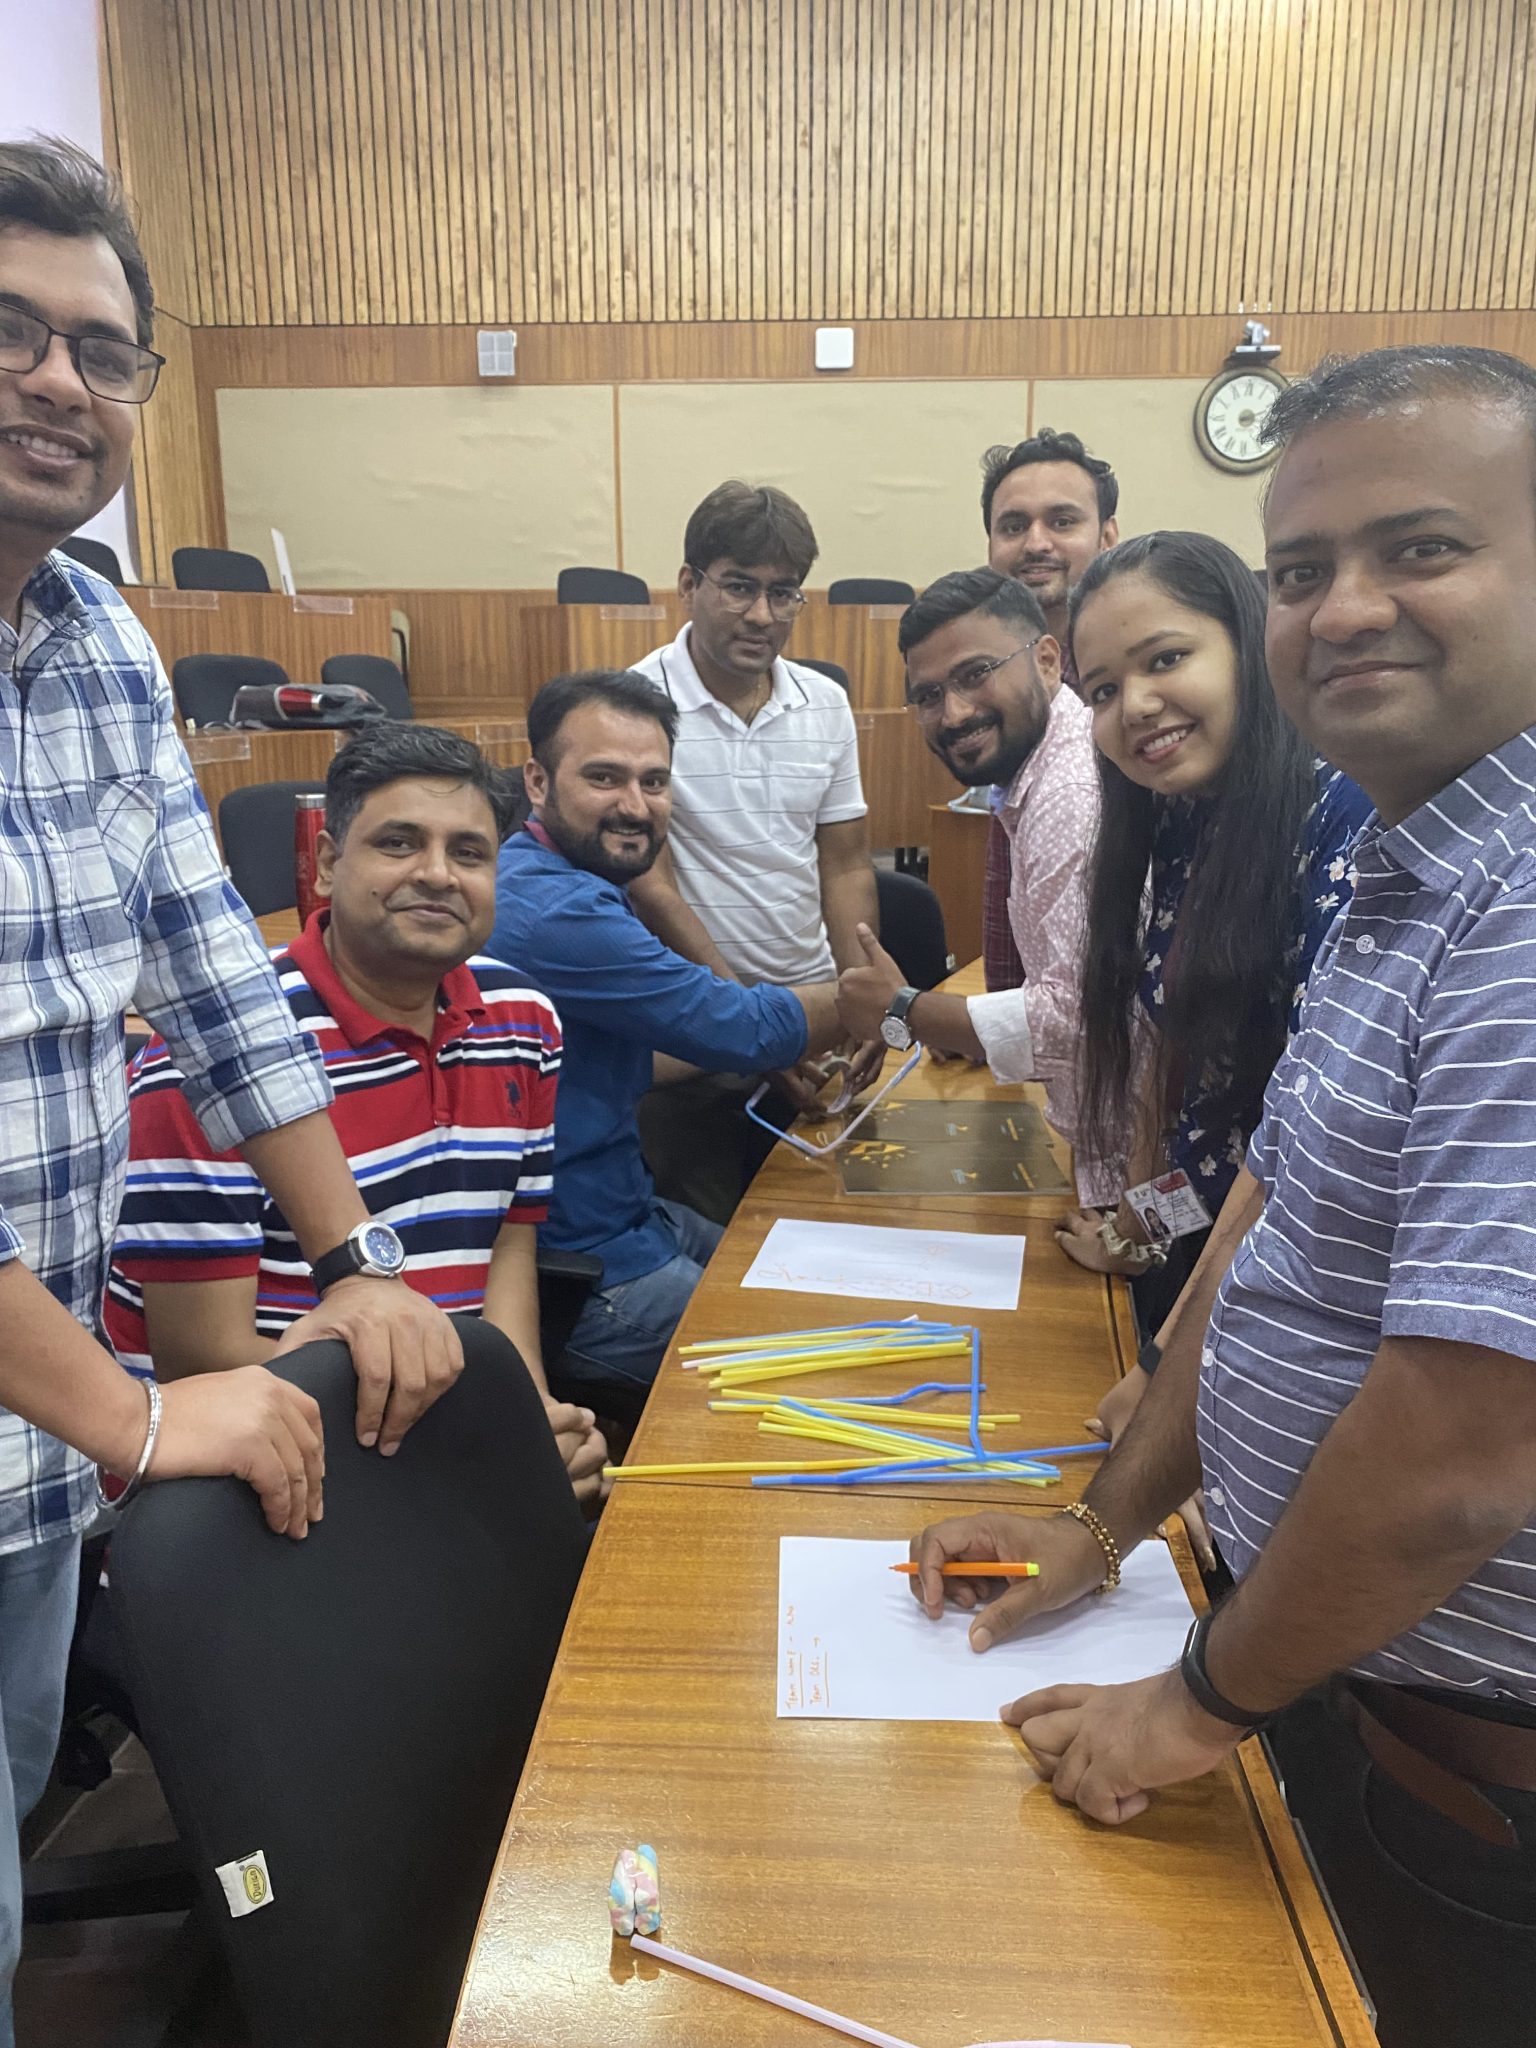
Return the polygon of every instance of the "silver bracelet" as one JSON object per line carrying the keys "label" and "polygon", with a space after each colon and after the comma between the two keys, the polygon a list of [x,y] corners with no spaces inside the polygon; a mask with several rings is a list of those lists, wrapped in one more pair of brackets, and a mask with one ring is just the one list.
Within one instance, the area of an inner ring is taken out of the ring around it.
{"label": "silver bracelet", "polygon": [[143,1380],[149,1405],[149,1419],[145,1441],[134,1471],[123,1493],[115,1501],[107,1497],[102,1482],[102,1469],[98,1468],[96,1503],[99,1511],[121,1513],[143,1487],[156,1444],[162,1416],[162,1392],[155,1379]]}

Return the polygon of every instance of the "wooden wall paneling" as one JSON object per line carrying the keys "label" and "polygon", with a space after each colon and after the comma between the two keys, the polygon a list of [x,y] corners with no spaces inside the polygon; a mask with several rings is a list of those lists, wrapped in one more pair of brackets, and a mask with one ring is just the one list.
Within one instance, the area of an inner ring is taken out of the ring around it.
{"label": "wooden wall paneling", "polygon": [[1256,302],[1297,312],[1528,309],[1535,248],[1529,248],[1531,10],[1526,0],[1350,0],[1279,8],[1270,0],[1041,0],[1029,9],[979,10],[971,0],[790,0],[746,10],[726,0],[104,0],[120,155],[136,157],[150,240],[179,246],[185,317],[220,325],[816,320],[1227,315]]}

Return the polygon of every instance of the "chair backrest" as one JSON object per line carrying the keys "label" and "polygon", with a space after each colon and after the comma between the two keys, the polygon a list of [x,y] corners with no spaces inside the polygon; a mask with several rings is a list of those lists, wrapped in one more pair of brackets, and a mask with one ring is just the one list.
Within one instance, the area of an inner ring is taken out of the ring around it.
{"label": "chair backrest", "polygon": [[[586,1550],[586,1533],[537,1393],[511,1345],[489,1324],[459,1317],[466,1371],[386,1460],[355,1442],[356,1378],[340,1343],[312,1344],[271,1363],[320,1402],[326,1439],[326,1516],[297,1544],[268,1531],[253,1492],[235,1479],[177,1480],[146,1488],[113,1540],[112,1585],[129,1684],[142,1730],[256,2048],[438,2048],[446,2038],[477,1917]],[[234,1918],[217,1872],[262,1851],[271,1900]]]}
{"label": "chair backrest", "polygon": [[896,961],[909,985],[921,989],[931,989],[950,972],[947,943],[942,908],[935,892],[916,876],[877,867],[876,874],[881,943]]}
{"label": "chair backrest", "polygon": [[65,554],[94,572],[108,578],[116,587],[122,587],[124,579],[120,561],[114,549],[108,544],[88,536],[77,535],[59,544],[58,552]]}
{"label": "chair backrest", "polygon": [[172,673],[172,685],[177,707],[183,719],[200,727],[229,722],[236,692],[245,685],[272,687],[286,685],[290,679],[279,663],[255,656],[214,654],[185,656],[175,663]]}
{"label": "chair backrest", "polygon": [[175,549],[172,557],[173,577],[177,589],[266,593],[271,587],[265,565],[258,556],[236,550],[196,547]]}
{"label": "chair backrest", "polygon": [[560,570],[557,580],[557,601],[562,604],[607,604],[648,606],[651,602],[649,586],[639,576],[615,569],[577,567]]}
{"label": "chair backrest", "polygon": [[839,686],[846,694],[850,694],[850,680],[847,672],[840,664],[796,655],[794,659],[797,666],[809,668],[821,674]]}
{"label": "chair backrest", "polygon": [[219,803],[219,833],[232,883],[253,915],[258,917],[297,906],[295,857],[294,800],[299,794],[324,794],[324,782],[292,780],[238,787],[224,796]]}
{"label": "chair backrest", "polygon": [[330,655],[321,666],[321,685],[357,687],[368,691],[381,705],[392,720],[410,721],[414,715],[410,697],[402,672],[393,661],[381,656],[368,654]]}
{"label": "chair backrest", "polygon": [[897,579],[869,578],[847,578],[834,581],[828,588],[827,600],[830,605],[906,605],[913,601],[916,592],[910,583]]}

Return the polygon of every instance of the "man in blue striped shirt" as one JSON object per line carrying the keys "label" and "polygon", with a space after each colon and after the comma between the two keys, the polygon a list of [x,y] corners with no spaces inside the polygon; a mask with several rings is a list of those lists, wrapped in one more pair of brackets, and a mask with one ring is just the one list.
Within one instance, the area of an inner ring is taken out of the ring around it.
{"label": "man in blue striped shirt", "polygon": [[[1028,1526],[1002,1516],[941,1525],[915,1547],[926,1568],[954,1556],[1035,1556],[1042,1579],[1002,1597],[972,1627],[975,1647],[1115,1576],[1114,1553],[1142,1540],[1203,1476],[1211,1529],[1238,1584],[1170,1673],[1132,1686],[1051,1688],[1006,1708],[1060,1796],[1107,1823],[1138,1816],[1153,1789],[1212,1769],[1248,1731],[1270,1722],[1288,1786],[1375,1999],[1387,2048],[1512,2048],[1530,2042],[1536,1982],[1536,929],[1536,370],[1489,351],[1434,346],[1327,364],[1277,403],[1271,431],[1284,448],[1266,505],[1272,681],[1284,707],[1320,753],[1363,784],[1378,808],[1356,848],[1357,893],[1319,953],[1298,1031],[1275,1073],[1247,1165],[1185,1295],[1153,1389],[1086,1497],[1087,1517]],[[936,1608],[943,1582],[926,1570],[921,1595]]]}
{"label": "man in blue striped shirt", "polygon": [[174,726],[168,683],[148,637],[109,584],[50,550],[103,508],[125,481],[137,413],[156,383],[151,284],[120,192],[93,161],[62,145],[0,145],[0,1198],[0,2048],[9,2048],[21,1894],[16,1825],[41,1791],[53,1757],[77,1587],[80,1533],[95,1514],[97,1464],[131,1480],[234,1473],[256,1488],[273,1529],[301,1537],[321,1505],[322,1449],[315,1403],[259,1365],[155,1389],[121,1371],[101,1335],[102,1296],[128,1153],[123,1011],[133,1005],[173,1044],[201,1123],[216,1146],[239,1146],[292,1222],[307,1259],[350,1266],[282,1348],[325,1333],[348,1337],[360,1378],[359,1436],[387,1450],[463,1365],[453,1326],[425,1297],[350,1260],[372,1225],[326,1113],[330,1093],[310,1042],[297,1028],[248,914],[224,879],[206,810]]}

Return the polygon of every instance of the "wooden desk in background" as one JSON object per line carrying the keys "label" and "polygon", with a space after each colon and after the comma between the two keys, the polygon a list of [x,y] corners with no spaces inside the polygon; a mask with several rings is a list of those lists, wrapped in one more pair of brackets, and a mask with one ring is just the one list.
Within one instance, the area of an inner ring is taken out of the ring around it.
{"label": "wooden desk in background", "polygon": [[390,623],[391,601],[386,595],[359,593],[340,596],[182,591],[152,586],[128,586],[121,594],[148,631],[168,672],[183,656],[199,654],[243,654],[277,661],[296,684],[319,685],[322,662],[333,654],[367,653],[393,658],[396,652]]}
{"label": "wooden desk in background", "polygon": [[[688,613],[676,592],[653,592],[650,606],[556,605],[551,592],[403,589],[375,594],[409,621],[410,683],[422,716],[469,715],[505,708],[512,700],[527,700],[542,683],[557,674],[586,667],[624,667],[676,637]],[[814,658],[838,663],[850,676],[850,701],[856,709],[894,709],[903,705],[903,667],[896,643],[900,607],[829,606],[823,592],[811,592],[784,651],[789,658]]]}
{"label": "wooden desk in background", "polygon": [[[810,2024],[638,1956],[608,1933],[605,1884],[619,1846],[649,1840],[659,1849],[664,1939],[930,2048],[1028,2036],[1172,2048],[1368,2048],[1374,2038],[1258,1744],[1212,1776],[1161,1794],[1145,1818],[1121,1830],[1098,1829],[1055,1802],[1012,1735],[993,1725],[779,1721],[775,1713],[778,1542],[783,1534],[907,1538],[966,1494],[963,1488],[767,1492],[719,1479],[620,1482],[604,1513],[562,1643],[467,1968],[450,2048],[778,2048],[830,2038]],[[984,1375],[1029,1415],[1031,1441],[1078,1437],[1083,1413],[1130,1356],[1122,1293],[1052,1257],[1049,1202],[844,1197],[820,1165],[777,1154],[764,1169],[706,1273],[685,1331],[730,1334],[853,1319],[860,1303],[739,1288],[740,1273],[777,1214],[952,1227],[1022,1225],[1030,1239],[1019,1315],[985,1317]],[[670,1356],[630,1454],[635,1462],[725,1441],[698,1414],[702,1392]],[[973,1069],[928,1070],[922,1088],[955,1100],[1002,1093]],[[991,1488],[988,1500],[1017,1507],[1022,1489]],[[1174,1546],[1190,1588],[1198,1587],[1178,1529]]]}
{"label": "wooden desk in background", "polygon": [[[869,808],[870,841],[876,851],[924,842],[936,785],[951,786],[941,764],[927,751],[906,712],[888,711],[856,714],[861,771]],[[201,733],[188,736],[187,747],[204,796],[217,821],[217,804],[232,788],[279,780],[321,780],[344,733],[320,731]],[[527,757],[526,723],[519,704],[461,717],[433,713],[430,720],[467,735],[502,767],[518,767]]]}
{"label": "wooden desk in background", "polygon": [[983,946],[982,917],[987,844],[991,823],[991,811],[951,810],[946,802],[933,805],[926,816],[921,842],[929,847],[928,882],[940,899],[951,954],[956,960],[969,961],[980,955]]}

